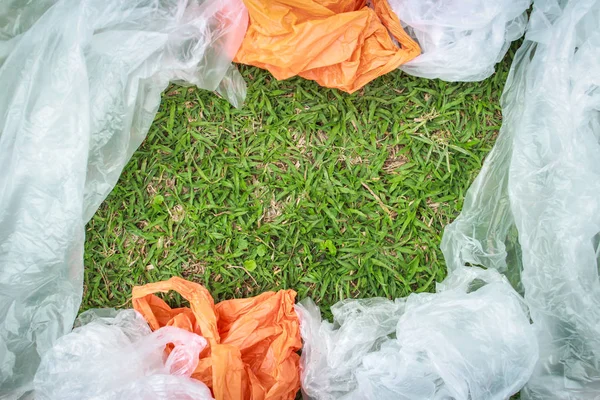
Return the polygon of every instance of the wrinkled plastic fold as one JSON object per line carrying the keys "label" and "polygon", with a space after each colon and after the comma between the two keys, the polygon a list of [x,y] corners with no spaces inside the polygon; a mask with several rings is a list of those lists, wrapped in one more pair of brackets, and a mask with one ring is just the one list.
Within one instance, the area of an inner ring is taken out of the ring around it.
{"label": "wrinkled plastic fold", "polygon": [[227,94],[233,103],[240,104],[245,95],[245,87],[230,63],[243,38],[247,24],[247,12],[238,0],[62,0],[50,1],[4,1],[0,7],[0,111],[0,277],[0,396],[16,397],[31,389],[31,381],[42,356],[58,338],[71,330],[82,296],[84,226],[113,187],[127,161],[144,139],[160,103],[160,94],[172,80]]}
{"label": "wrinkled plastic fold", "polygon": [[343,399],[348,400],[447,399],[466,400],[503,400],[516,393],[528,380],[538,359],[536,339],[522,300],[505,278],[495,271],[475,268],[462,268],[453,272],[437,288],[437,293],[413,294],[406,298],[393,301],[379,298],[340,301],[332,307],[334,322],[321,321],[319,309],[310,300],[301,303],[296,307],[300,317],[303,346],[301,364],[303,391],[306,399],[321,400]]}
{"label": "wrinkled plastic fold", "polygon": [[359,89],[377,77],[392,71],[420,54],[419,46],[402,28],[398,19],[385,0],[374,0],[370,2],[372,8],[367,6],[367,0],[243,0],[249,10],[250,26],[235,61],[269,70],[276,79],[282,80],[298,75],[304,78],[317,81],[321,86],[339,89],[351,93]]}
{"label": "wrinkled plastic fold", "polygon": [[[190,377],[197,365],[200,352],[206,347],[207,341],[202,337],[176,327],[164,327],[152,333],[144,318],[133,310],[91,310],[80,315],[73,331],[57,340],[56,344],[43,356],[34,381],[36,400],[82,400],[86,399],[105,400],[134,399],[189,400],[213,400],[209,387]],[[172,349],[165,358],[165,348],[168,344]]]}
{"label": "wrinkled plastic fold", "polygon": [[[289,289],[276,292],[266,292],[251,298],[226,300],[216,304],[210,294],[203,286],[177,277],[165,281],[134,287],[132,295],[134,308],[142,314],[152,329],[159,330],[166,326],[174,326],[207,338],[208,346],[200,355],[200,360],[192,376],[210,386],[216,400],[254,399],[259,400],[293,400],[300,386],[298,350],[301,346],[299,320],[294,310],[295,292]],[[171,290],[177,291],[191,306],[173,309],[153,293],[160,292],[165,293]]]}
{"label": "wrinkled plastic fold", "polygon": [[456,271],[467,265],[480,265],[503,272],[523,295],[530,311],[539,345],[539,363],[521,395],[522,399],[596,399],[600,392],[600,281],[599,276],[600,242],[600,68],[600,0],[535,0],[525,40],[515,57],[502,99],[503,123],[498,140],[466,197],[462,213],[445,231],[442,246],[449,270]]}
{"label": "wrinkled plastic fold", "polygon": [[400,67],[406,73],[421,77],[433,79],[437,78],[447,81],[480,81],[492,75],[496,65],[504,57],[512,41],[522,38],[527,22],[527,12],[532,0],[389,0],[392,8],[396,12],[407,32],[415,38],[423,53]]}

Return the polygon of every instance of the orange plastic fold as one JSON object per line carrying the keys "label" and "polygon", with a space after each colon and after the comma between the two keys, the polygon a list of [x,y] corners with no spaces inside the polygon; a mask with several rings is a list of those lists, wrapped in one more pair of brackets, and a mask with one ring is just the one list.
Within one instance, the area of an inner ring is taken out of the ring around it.
{"label": "orange plastic fold", "polygon": [[[276,79],[282,80],[296,75],[316,81],[322,86],[336,88],[351,93],[359,89],[374,79],[397,68],[420,54],[420,47],[403,29],[397,16],[391,9],[386,0],[371,0],[372,8],[366,7],[367,0],[243,0],[249,11],[250,25],[234,61],[269,70]],[[400,46],[395,43],[390,34],[394,37]]]}
{"label": "orange plastic fold", "polygon": [[[294,399],[300,386],[298,350],[301,346],[299,323],[294,307],[296,293],[292,290],[265,293],[252,298],[228,300],[215,305],[212,296],[203,286],[177,277],[164,281],[133,288],[133,308],[142,314],[153,330],[166,326],[175,326],[205,337],[209,345],[200,355],[199,363],[192,377],[200,380],[210,387],[216,400],[259,400]],[[173,309],[153,293],[166,291],[175,290],[190,303],[190,308],[185,307]]]}

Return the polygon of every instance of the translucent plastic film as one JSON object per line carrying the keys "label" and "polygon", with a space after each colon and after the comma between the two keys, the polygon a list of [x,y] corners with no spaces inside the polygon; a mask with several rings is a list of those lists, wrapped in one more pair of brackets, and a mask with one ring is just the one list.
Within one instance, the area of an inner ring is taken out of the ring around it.
{"label": "translucent plastic film", "polygon": [[[200,353],[208,343],[200,336],[175,327],[164,327],[152,333],[144,318],[133,310],[116,311],[112,310],[90,310],[79,317],[77,322],[86,324],[59,339],[51,349],[45,353],[35,377],[35,398],[39,400],[80,400],[89,399],[116,400],[120,399],[205,400],[212,399],[210,389],[201,382],[190,377],[197,365]],[[168,345],[173,347],[167,355],[164,347]]]}
{"label": "translucent plastic film", "polygon": [[415,38],[421,47],[422,54],[400,67],[405,72],[412,75],[428,78],[438,78],[448,81],[480,81],[493,74],[496,65],[505,55],[512,41],[519,39],[524,33],[527,22],[527,13],[531,0],[389,0],[390,4],[400,19],[407,32]]}
{"label": "translucent plastic film", "polygon": [[600,58],[600,0],[535,0],[524,44],[516,55],[503,97],[503,125],[497,143],[467,195],[461,216],[445,231],[442,247],[450,270],[457,270],[468,264],[494,268],[506,274],[524,296],[530,311],[539,344],[540,360],[521,396],[526,399],[594,399],[600,394],[600,282],[598,273],[600,252]]}
{"label": "translucent plastic film", "polygon": [[413,399],[500,400],[506,399],[519,390],[529,378],[537,360],[537,343],[521,298],[512,288],[506,279],[494,270],[487,271],[476,268],[463,268],[454,272],[439,286],[436,294],[414,294],[405,299],[389,300],[379,298],[341,301],[332,307],[334,322],[321,321],[319,309],[308,300],[297,306],[301,322],[301,332],[304,343],[301,360],[302,388],[306,399],[383,400]]}
{"label": "translucent plastic film", "polygon": [[53,1],[7,1],[0,5],[0,107],[0,282],[0,396],[16,397],[28,390],[42,354],[51,347],[56,339],[71,330],[82,296],[84,226],[115,184],[123,167],[144,138],[159,106],[160,94],[170,81],[179,81],[227,94],[234,104],[240,103],[246,91],[231,63],[246,30],[247,13],[239,0],[58,0]]}

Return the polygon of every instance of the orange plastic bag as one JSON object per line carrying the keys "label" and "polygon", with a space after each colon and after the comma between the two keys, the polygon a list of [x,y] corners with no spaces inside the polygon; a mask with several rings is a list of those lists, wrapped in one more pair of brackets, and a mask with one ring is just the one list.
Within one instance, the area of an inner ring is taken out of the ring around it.
{"label": "orange plastic bag", "polygon": [[[143,315],[153,330],[166,326],[175,326],[198,334],[206,338],[209,345],[200,355],[200,361],[192,377],[200,380],[210,387],[216,400],[259,400],[294,399],[300,386],[298,350],[301,346],[299,323],[294,307],[296,293],[292,290],[265,293],[252,298],[228,300],[215,304],[209,292],[201,285],[176,277],[164,281],[133,288],[133,308]],[[171,291],[177,291],[190,303],[190,307],[173,309],[153,293]]]}
{"label": "orange plastic bag", "polygon": [[[420,54],[420,47],[402,28],[398,18],[385,0],[372,0],[373,9],[366,6],[366,0],[243,0],[249,11],[250,25],[234,61],[267,69],[278,79],[286,79],[296,75],[316,81],[322,86],[336,88],[351,93],[359,89],[372,80],[397,68]],[[395,43],[389,33],[399,42],[400,47]]]}

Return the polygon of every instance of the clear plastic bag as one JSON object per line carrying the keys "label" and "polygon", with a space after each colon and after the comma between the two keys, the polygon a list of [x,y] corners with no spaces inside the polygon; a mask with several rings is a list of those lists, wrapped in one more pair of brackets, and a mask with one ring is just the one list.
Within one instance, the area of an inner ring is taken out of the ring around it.
{"label": "clear plastic bag", "polygon": [[517,392],[528,381],[537,360],[537,343],[521,298],[501,275],[493,270],[463,268],[456,271],[438,286],[438,294],[421,293],[393,301],[382,299],[346,300],[331,307],[335,323],[321,322],[319,310],[312,302],[307,301],[297,306],[304,343],[301,360],[302,386],[305,398],[318,400],[333,399],[380,400],[415,399],[502,400]]}
{"label": "clear plastic bag", "polygon": [[84,226],[115,184],[123,167],[145,137],[160,103],[160,95],[170,81],[179,81],[227,94],[234,104],[240,103],[245,95],[243,80],[230,64],[246,32],[247,13],[240,0],[57,0],[52,2],[46,0],[2,3],[0,21],[7,23],[0,30],[0,202],[0,396],[16,397],[28,390],[42,354],[51,347],[56,339],[71,330],[82,296]]}
{"label": "clear plastic bag", "polygon": [[526,12],[532,0],[389,0],[390,4],[407,30],[418,42],[422,51],[421,55],[400,67],[405,72],[412,75],[433,79],[438,78],[448,81],[480,81],[493,74],[496,63],[502,60],[512,41],[519,39],[523,35],[527,22]]}
{"label": "clear plastic bag", "polygon": [[[77,319],[85,324],[57,340],[54,346],[44,354],[34,380],[35,396],[37,400],[132,399],[207,400],[212,399],[211,391],[205,384],[190,377],[198,364],[200,352],[206,347],[207,341],[198,335],[175,327],[164,327],[152,333],[142,316],[133,310],[99,310],[100,314],[91,309]],[[174,346],[166,358],[165,348],[168,344]]]}
{"label": "clear plastic bag", "polygon": [[524,296],[529,309],[540,347],[539,363],[521,395],[522,399],[596,399],[600,392],[600,281],[599,277],[600,241],[600,101],[600,0],[535,0],[525,41],[517,53],[503,95],[503,125],[498,139],[481,172],[468,192],[461,215],[444,233],[442,246],[449,270],[458,270],[469,264],[494,268],[506,274]]}

